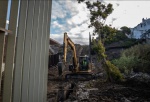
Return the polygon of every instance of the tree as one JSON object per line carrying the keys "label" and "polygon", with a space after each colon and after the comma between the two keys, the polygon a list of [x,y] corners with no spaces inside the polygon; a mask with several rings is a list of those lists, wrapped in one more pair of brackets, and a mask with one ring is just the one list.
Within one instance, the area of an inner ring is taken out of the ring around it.
{"label": "tree", "polygon": [[126,27],[128,26],[124,26],[120,28],[121,30],[124,34],[128,34],[128,36],[131,32],[130,28]]}
{"label": "tree", "polygon": [[[104,44],[105,39],[110,37],[111,34],[112,36],[115,32],[115,29],[114,29],[107,25],[105,25],[105,22],[108,16],[112,13],[113,9],[112,4],[107,4],[107,5],[97,0],[97,1],[92,3],[89,1],[85,2],[87,6],[88,10],[89,9],[91,17],[90,18],[90,23],[89,27],[94,27],[94,33],[97,34],[98,34],[99,38],[98,42],[94,41],[95,43],[93,49],[97,52],[98,56],[98,57],[101,61],[103,68],[105,68],[105,70],[107,74],[107,81],[121,80],[122,78],[122,76],[119,70],[112,64],[106,59],[105,49]],[[77,0],[80,4],[80,2],[84,2],[86,0]]]}
{"label": "tree", "polygon": [[105,44],[109,44],[115,42],[122,41],[128,39],[128,37],[124,34],[126,33],[124,33],[120,30],[115,30],[115,33],[109,32],[112,34],[108,36],[107,37],[105,40]]}

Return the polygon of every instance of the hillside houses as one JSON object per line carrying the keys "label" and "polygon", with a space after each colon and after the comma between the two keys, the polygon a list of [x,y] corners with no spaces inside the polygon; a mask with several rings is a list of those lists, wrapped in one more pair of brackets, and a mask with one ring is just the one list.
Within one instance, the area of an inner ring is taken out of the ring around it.
{"label": "hillside houses", "polygon": [[139,24],[133,28],[131,28],[131,34],[127,37],[138,39],[145,39],[149,40],[150,38],[150,17],[148,20],[147,18],[145,19],[143,18],[141,23]]}

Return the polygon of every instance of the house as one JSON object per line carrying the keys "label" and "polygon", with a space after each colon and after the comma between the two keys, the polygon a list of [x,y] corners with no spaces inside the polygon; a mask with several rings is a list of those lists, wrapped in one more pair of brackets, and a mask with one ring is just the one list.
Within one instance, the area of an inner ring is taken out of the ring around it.
{"label": "house", "polygon": [[58,53],[59,49],[61,45],[60,43],[55,40],[51,38],[49,40],[49,49],[50,55]]}
{"label": "house", "polygon": [[59,63],[60,57],[60,52],[61,44],[55,40],[51,38],[49,40],[49,67],[57,65],[58,61]]}
{"label": "house", "polygon": [[131,28],[131,34],[127,37],[131,38],[140,39],[150,39],[150,17],[148,20],[147,18],[145,19],[143,18],[141,23],[136,26],[133,28]]}

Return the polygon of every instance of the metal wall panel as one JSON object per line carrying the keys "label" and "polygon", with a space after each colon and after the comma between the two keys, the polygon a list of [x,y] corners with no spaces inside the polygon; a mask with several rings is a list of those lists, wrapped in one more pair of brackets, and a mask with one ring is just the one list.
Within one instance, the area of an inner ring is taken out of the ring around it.
{"label": "metal wall panel", "polygon": [[[46,58],[47,56],[46,55],[47,51],[46,53],[47,48],[46,50],[47,46],[46,45],[48,35],[47,37],[47,23],[48,25],[47,21],[49,9],[49,5],[47,0],[45,3],[45,10],[44,23],[45,25],[43,27],[43,33],[45,34],[44,47],[44,52],[43,50],[44,55],[42,56],[46,57],[44,59],[44,63],[43,72],[44,70],[43,79],[43,93],[44,93],[46,94],[43,94],[43,102],[45,102],[47,98],[47,94],[47,90],[45,90],[45,87],[47,87],[47,83],[45,79],[45,75],[47,74],[46,70],[47,72],[46,68],[47,70],[48,68],[46,64]],[[46,92],[45,92],[45,91],[46,91]]]}
{"label": "metal wall panel", "polygon": [[41,63],[40,74],[40,78],[39,93],[39,102],[43,102],[44,96],[43,91],[44,93],[43,89],[44,91],[44,76],[45,72],[44,74],[45,64],[45,55],[44,57],[45,53],[45,44],[46,36],[46,32],[43,31],[47,31],[45,29],[45,22],[46,24],[45,20],[46,21],[45,17],[46,19],[47,9],[47,4],[46,6],[47,2],[46,0],[42,3],[44,3],[43,8],[43,14],[42,29],[42,38],[41,42],[42,40],[41,45],[41,55],[40,53],[41,57]]}
{"label": "metal wall panel", "polygon": [[11,5],[11,10],[10,14],[9,27],[8,29],[12,31],[13,33],[8,35],[7,44],[6,58],[5,67],[5,73],[4,82],[3,97],[3,102],[11,102],[12,100],[11,101],[12,95],[12,91],[13,75],[13,68],[14,62],[15,46],[16,32],[17,18],[18,14],[18,10],[19,0],[12,0]]}
{"label": "metal wall panel", "polygon": [[51,9],[51,6],[49,2],[52,0],[48,1],[46,2],[47,6],[47,10],[46,8],[47,12],[47,14],[45,16],[45,25],[44,29],[45,27],[44,33],[46,34],[45,45],[45,61],[44,74],[45,72],[44,77],[44,90],[43,90],[45,94],[44,93],[44,97],[43,101],[45,102],[47,99],[47,85],[48,77],[47,79],[48,73],[48,57],[49,51],[48,53],[49,49],[48,47],[49,45],[47,47],[47,43],[49,40],[49,32],[47,32],[48,30],[48,28],[50,24],[49,22],[50,20],[49,14],[51,13],[49,13]]}
{"label": "metal wall panel", "polygon": [[21,97],[22,91],[21,93],[22,85],[22,70],[23,66],[24,54],[24,45],[26,28],[26,24],[28,9],[28,0],[21,0],[20,3],[20,11],[18,25],[17,39],[16,46],[16,53],[15,58],[16,56],[15,61],[14,74],[13,93],[13,102],[21,102]]}
{"label": "metal wall panel", "polygon": [[[0,27],[5,28],[6,23],[7,9],[8,4],[8,0],[0,0]],[[3,60],[4,44],[5,34],[4,32],[0,32],[0,93],[1,91],[1,75],[2,77],[1,73]]]}
{"label": "metal wall panel", "polygon": [[[49,52],[49,44],[50,32],[50,28],[51,16],[52,2],[52,0],[48,0],[48,8],[47,21],[46,34],[46,42],[45,47],[46,45],[45,59],[45,66],[46,64],[45,71],[45,80],[44,78],[45,83],[44,81],[45,85],[44,84],[45,87],[45,94],[44,95],[47,95],[47,88],[48,74],[48,66]],[[44,102],[45,102],[46,99],[44,99]],[[43,98],[48,97],[46,96]]]}
{"label": "metal wall panel", "polygon": [[31,60],[30,62],[31,58],[31,51],[32,39],[32,35],[33,31],[32,33],[33,28],[34,14],[35,0],[31,0],[30,2],[29,0],[28,6],[28,10],[26,24],[27,28],[26,26],[25,36],[24,49],[24,54],[22,74],[22,91],[21,102],[28,102],[28,97],[29,97],[28,93],[29,89],[28,91],[29,85],[29,70],[31,69],[30,64]]}
{"label": "metal wall panel", "polygon": [[34,102],[39,102],[39,97],[42,97],[40,96],[39,95],[39,88],[41,83],[40,82],[40,76],[41,72],[40,74],[41,62],[41,49],[42,35],[42,29],[43,15],[43,10],[44,4],[43,6],[44,2],[45,1],[39,0],[40,2],[40,7],[39,5],[40,10],[39,15],[39,21],[37,36],[36,49],[37,47],[35,54],[36,52],[36,62],[35,75],[34,90],[35,94],[34,92]]}
{"label": "metal wall panel", "polygon": [[[3,102],[46,102],[47,94],[47,78],[48,70],[49,38],[50,27],[51,11],[51,6],[52,0],[13,0],[12,5],[12,10],[11,19],[13,20],[9,29],[16,33],[15,28],[16,28],[17,18],[17,11],[19,3],[18,1],[20,1],[19,15],[18,28],[17,35],[16,50],[15,55],[15,59],[14,61],[15,38],[15,34],[8,38],[10,39],[8,48],[13,50],[11,50],[7,51],[6,63],[7,63],[6,67],[6,71],[5,75],[6,75],[5,81],[4,96]],[[14,76],[13,73],[13,61],[14,63]],[[13,83],[13,93],[12,90],[12,81]],[[11,53],[9,52],[12,51]]]}
{"label": "metal wall panel", "polygon": [[41,21],[40,30],[41,37],[40,40],[40,50],[41,48],[40,52],[39,57],[40,55],[40,60],[39,75],[39,81],[38,92],[39,90],[38,95],[38,102],[42,102],[41,101],[43,98],[42,87],[43,89],[43,81],[42,77],[44,73],[43,74],[44,69],[43,71],[44,63],[44,57],[46,56],[43,56],[44,52],[43,51],[43,46],[44,48],[43,43],[45,38],[44,37],[45,34],[43,32],[44,20],[45,6],[45,1],[42,1],[40,6],[41,12],[41,16],[42,16],[40,20],[41,20],[40,23]]}
{"label": "metal wall panel", "polygon": [[37,48],[36,44],[37,40],[38,27],[39,23],[39,11],[40,1],[38,0],[36,0],[35,9],[35,13],[34,18],[33,22],[34,20],[33,31],[32,43],[31,50],[32,48],[31,53],[31,64],[30,68],[31,66],[30,70],[29,79],[30,77],[29,86],[29,98],[28,102],[34,102],[34,91],[32,90],[36,90],[34,86],[35,80],[35,71],[37,66],[36,63],[36,54]]}

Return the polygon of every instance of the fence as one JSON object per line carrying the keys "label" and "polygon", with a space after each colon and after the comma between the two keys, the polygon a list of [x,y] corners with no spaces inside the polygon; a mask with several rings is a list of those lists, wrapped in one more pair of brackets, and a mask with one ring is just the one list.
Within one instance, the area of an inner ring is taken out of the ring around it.
{"label": "fence", "polygon": [[7,48],[6,52],[6,56],[4,72],[4,86],[2,96],[2,101],[5,102],[46,102],[47,88],[47,74],[48,70],[49,40],[50,25],[51,13],[51,8],[52,0],[11,0],[11,5],[10,14],[9,25],[8,30],[5,29],[8,4],[8,0],[0,0],[0,81],[2,76],[1,73],[2,63],[4,55],[4,51],[5,33],[9,33],[8,35],[6,48]]}
{"label": "fence", "polygon": [[60,54],[58,52],[57,54],[51,55],[49,55],[49,68],[52,66],[56,66],[59,61],[59,58]]}

